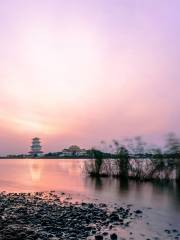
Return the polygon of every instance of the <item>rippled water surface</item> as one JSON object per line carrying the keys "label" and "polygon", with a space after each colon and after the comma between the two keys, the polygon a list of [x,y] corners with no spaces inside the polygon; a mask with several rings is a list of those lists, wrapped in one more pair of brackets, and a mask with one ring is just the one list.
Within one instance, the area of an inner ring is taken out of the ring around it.
{"label": "rippled water surface", "polygon": [[[99,199],[103,202],[122,203],[132,204],[137,207],[145,209],[145,213],[147,218],[146,221],[152,221],[157,232],[161,229],[171,226],[180,229],[180,187],[175,182],[163,184],[157,183],[138,183],[134,181],[125,182],[110,178],[94,179],[86,176],[83,171],[83,167],[86,160],[76,160],[72,159],[64,160],[59,159],[55,160],[39,159],[20,159],[16,160],[0,159],[0,191],[17,192],[42,191],[51,190],[62,191],[74,193],[78,193],[81,198]],[[175,239],[173,235],[171,239]]]}

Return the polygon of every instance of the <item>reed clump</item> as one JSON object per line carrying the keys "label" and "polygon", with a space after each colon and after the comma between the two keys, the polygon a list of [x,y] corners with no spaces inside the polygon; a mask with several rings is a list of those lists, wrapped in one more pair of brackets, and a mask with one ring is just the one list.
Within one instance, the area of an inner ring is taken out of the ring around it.
{"label": "reed clump", "polygon": [[143,141],[141,137],[137,137],[133,139],[127,139],[122,143],[114,140],[112,145],[110,145],[111,153],[112,154],[95,149],[91,149],[92,155],[92,160],[87,161],[85,164],[85,168],[86,172],[91,176],[95,176],[99,177],[103,176],[110,177],[116,177],[126,179],[132,179],[140,181],[145,181],[164,180],[168,181],[174,179],[180,182],[180,139],[176,135],[171,133],[167,135],[165,147],[163,149],[152,146],[150,147]]}
{"label": "reed clump", "polygon": [[85,163],[85,169],[87,173],[91,176],[96,177],[102,176],[103,175],[102,170],[102,168],[104,160],[103,153],[101,151],[94,149],[91,150],[91,155],[93,159],[94,160],[89,161]]}

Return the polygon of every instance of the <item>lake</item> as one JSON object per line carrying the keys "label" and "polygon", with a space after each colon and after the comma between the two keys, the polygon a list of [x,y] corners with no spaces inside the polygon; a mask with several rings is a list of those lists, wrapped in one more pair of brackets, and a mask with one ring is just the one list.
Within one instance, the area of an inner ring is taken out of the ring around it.
{"label": "lake", "polygon": [[105,178],[97,179],[86,176],[84,172],[84,162],[89,160],[61,159],[0,159],[0,191],[14,192],[49,191],[51,190],[69,192],[77,199],[93,201],[100,201],[109,203],[128,204],[133,204],[134,207],[143,209],[145,213],[144,219],[141,223],[133,226],[139,234],[136,239],[146,239],[142,236],[147,233],[152,237],[158,236],[162,239],[174,239],[174,235],[167,237],[163,230],[165,229],[174,228],[180,230],[180,187],[175,182],[167,183],[152,183],[148,182],[144,183],[139,183],[131,180],[127,182],[112,178]]}

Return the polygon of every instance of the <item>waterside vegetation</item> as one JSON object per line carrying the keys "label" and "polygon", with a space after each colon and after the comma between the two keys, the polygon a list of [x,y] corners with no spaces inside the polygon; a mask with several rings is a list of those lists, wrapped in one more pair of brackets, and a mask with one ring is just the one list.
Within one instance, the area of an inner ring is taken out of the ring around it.
{"label": "waterside vegetation", "polygon": [[[167,135],[165,145],[162,149],[155,146],[148,146],[141,137],[137,137],[133,139],[126,139],[121,143],[115,140],[114,139],[113,144],[108,146],[113,154],[113,155],[109,157],[105,156],[103,152],[95,149],[92,149],[93,160],[86,162],[85,166],[85,170],[88,175],[93,176],[100,177],[104,176],[109,177],[114,177],[126,179],[132,179],[140,181],[150,181],[159,180],[163,181],[176,180],[180,183],[180,139],[175,134],[171,133]],[[106,145],[104,141],[102,145]]]}

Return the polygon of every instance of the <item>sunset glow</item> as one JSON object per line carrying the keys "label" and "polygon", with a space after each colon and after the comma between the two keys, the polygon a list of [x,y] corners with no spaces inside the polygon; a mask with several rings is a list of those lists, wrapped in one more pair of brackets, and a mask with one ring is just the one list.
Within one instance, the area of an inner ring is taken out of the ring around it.
{"label": "sunset glow", "polygon": [[179,49],[180,37],[179,24],[180,20],[179,11],[180,4],[178,0],[172,1],[170,7],[167,0],[159,1],[154,0],[145,2],[137,1],[96,0],[90,1],[77,0],[73,1],[55,0],[35,0],[29,1],[15,0],[1,0],[0,5],[0,28],[1,32],[0,47],[0,131],[2,136],[0,140],[0,154],[13,153],[27,153],[32,137],[37,136],[42,138],[45,151],[57,151],[68,145],[75,144],[89,148],[98,144],[102,140],[109,141],[130,136],[141,135],[155,143],[159,143],[161,138],[168,132],[173,131],[179,133],[178,120],[180,116],[179,107],[180,99],[179,95],[180,83],[179,63],[180,55]]}

